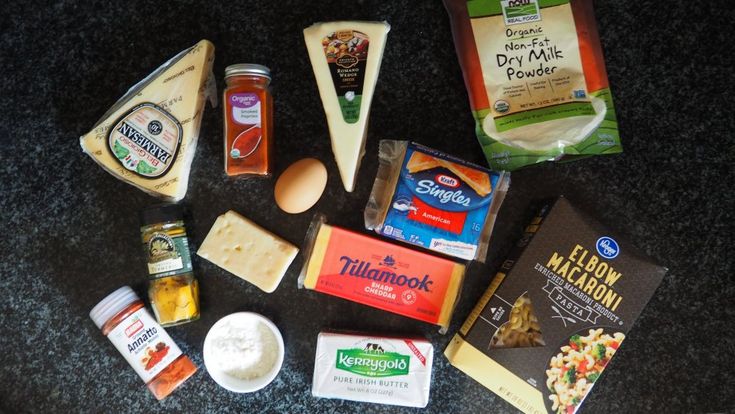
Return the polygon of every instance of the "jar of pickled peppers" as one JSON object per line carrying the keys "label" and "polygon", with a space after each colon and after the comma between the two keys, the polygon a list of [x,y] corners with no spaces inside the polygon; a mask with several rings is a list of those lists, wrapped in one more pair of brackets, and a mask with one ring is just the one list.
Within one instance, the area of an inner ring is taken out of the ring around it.
{"label": "jar of pickled peppers", "polygon": [[199,319],[200,314],[198,282],[194,276],[186,231],[184,223],[184,209],[176,203],[151,207],[140,213],[141,225],[141,235],[146,259],[149,278],[148,296],[158,323],[165,327],[181,324]]}

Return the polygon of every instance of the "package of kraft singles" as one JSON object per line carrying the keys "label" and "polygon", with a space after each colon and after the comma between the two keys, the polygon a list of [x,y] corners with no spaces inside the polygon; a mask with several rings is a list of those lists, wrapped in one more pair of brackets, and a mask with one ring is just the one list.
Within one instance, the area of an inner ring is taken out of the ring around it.
{"label": "package of kraft singles", "polygon": [[502,266],[489,287],[444,352],[450,363],[525,413],[575,414],[622,343],[667,271],[618,235],[575,208],[566,198],[561,197],[544,206],[527,227],[523,236]]}
{"label": "package of kraft singles", "polygon": [[368,203],[365,209],[365,227],[379,234],[448,255],[464,259],[484,262],[493,225],[510,183],[510,175],[506,172],[495,172],[421,145],[405,141],[381,140],[379,148],[380,165]]}

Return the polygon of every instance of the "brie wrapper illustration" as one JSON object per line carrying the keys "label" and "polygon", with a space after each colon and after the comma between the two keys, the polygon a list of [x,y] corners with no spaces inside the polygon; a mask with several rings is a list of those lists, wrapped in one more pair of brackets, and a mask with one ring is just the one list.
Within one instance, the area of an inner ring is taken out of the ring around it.
{"label": "brie wrapper illustration", "polygon": [[359,166],[364,153],[370,107],[379,72],[387,36],[390,26],[387,22],[373,22],[341,21],[314,24],[304,30],[304,37],[327,120],[333,151],[344,187],[349,192],[353,191]]}
{"label": "brie wrapper illustration", "polygon": [[80,138],[81,149],[113,176],[150,194],[171,201],[178,201],[184,198],[187,190],[189,172],[195,153],[205,101],[209,97],[216,106],[216,93],[212,70],[214,47],[210,41],[204,40],[179,53],[133,87],[108,110],[88,133]]}

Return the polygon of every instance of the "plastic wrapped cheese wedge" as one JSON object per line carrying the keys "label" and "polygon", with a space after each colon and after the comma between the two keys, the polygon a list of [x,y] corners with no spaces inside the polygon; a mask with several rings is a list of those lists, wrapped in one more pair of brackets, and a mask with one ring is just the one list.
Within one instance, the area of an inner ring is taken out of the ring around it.
{"label": "plastic wrapped cheese wedge", "polygon": [[446,332],[461,289],[466,266],[448,260],[327,224],[323,215],[316,214],[307,235],[304,249],[306,259],[299,278],[299,286],[325,293],[440,326],[442,334]]}
{"label": "plastic wrapped cheese wedge", "polygon": [[194,157],[205,101],[208,97],[216,106],[216,89],[212,72],[214,56],[214,45],[206,39],[179,53],[133,87],[108,110],[87,134],[80,138],[81,148],[97,163],[116,178],[135,186],[152,195],[171,201],[181,200],[186,194],[190,167]]}
{"label": "plastic wrapped cheese wedge", "polygon": [[344,188],[349,192],[353,191],[360,163],[363,156],[367,134],[367,125],[372,98],[377,81],[387,36],[390,26],[387,22],[339,21],[333,22],[316,23],[304,30],[304,37],[326,116],[333,150]]}

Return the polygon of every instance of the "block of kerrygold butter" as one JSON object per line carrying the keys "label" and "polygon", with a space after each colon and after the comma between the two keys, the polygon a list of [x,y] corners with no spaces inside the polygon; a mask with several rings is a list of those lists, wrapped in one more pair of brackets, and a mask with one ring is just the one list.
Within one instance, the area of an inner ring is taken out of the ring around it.
{"label": "block of kerrygold butter", "polygon": [[311,225],[306,240],[307,250],[305,263],[299,278],[300,286],[441,326],[442,333],[448,327],[464,277],[465,266],[446,259],[437,257],[327,224],[323,216],[317,215]]}
{"label": "block of kerrygold butter", "polygon": [[353,191],[359,166],[364,153],[369,112],[390,25],[386,22],[344,21],[316,23],[304,30],[304,37],[327,120],[333,150],[344,188],[349,192]]}
{"label": "block of kerrygold butter", "polygon": [[425,339],[409,337],[405,338],[378,336],[355,333],[322,332],[318,336],[312,390],[314,397],[331,398],[422,408],[428,404],[433,360],[433,345]]}
{"label": "block of kerrygold butter", "polygon": [[198,251],[197,255],[249,282],[268,293],[272,292],[276,289],[288,268],[298,252],[298,248],[277,236],[271,233],[234,211],[230,211],[218,217]]}
{"label": "block of kerrygold butter", "polygon": [[175,56],[133,87],[109,109],[88,133],[80,138],[81,149],[104,169],[117,178],[155,196],[174,201],[184,198],[187,190],[190,167],[194,157],[206,97],[215,101],[216,93],[211,75],[215,47],[208,40],[203,40]]}

